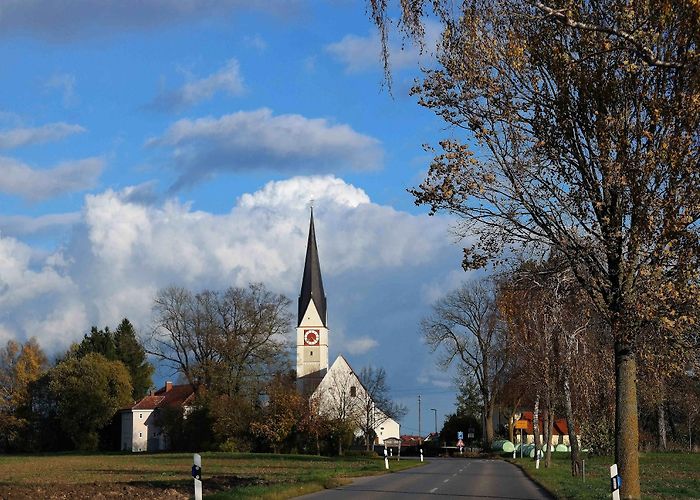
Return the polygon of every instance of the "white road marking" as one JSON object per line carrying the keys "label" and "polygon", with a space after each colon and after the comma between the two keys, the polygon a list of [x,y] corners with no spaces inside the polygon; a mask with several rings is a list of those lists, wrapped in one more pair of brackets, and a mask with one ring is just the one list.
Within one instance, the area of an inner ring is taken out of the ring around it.
{"label": "white road marking", "polygon": [[446,479],[442,482],[447,483],[449,481],[449,477],[448,479]]}
{"label": "white road marking", "polygon": [[437,487],[432,489],[431,488],[430,493],[435,493],[433,492],[437,491],[438,488]]}

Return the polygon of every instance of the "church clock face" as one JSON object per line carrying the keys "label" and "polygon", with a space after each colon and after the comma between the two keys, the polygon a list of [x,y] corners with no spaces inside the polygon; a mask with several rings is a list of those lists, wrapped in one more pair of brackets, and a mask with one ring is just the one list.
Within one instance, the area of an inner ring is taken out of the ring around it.
{"label": "church clock face", "polygon": [[308,330],[304,330],[304,341],[305,345],[313,346],[318,344],[320,339],[320,335],[319,330],[313,329]]}

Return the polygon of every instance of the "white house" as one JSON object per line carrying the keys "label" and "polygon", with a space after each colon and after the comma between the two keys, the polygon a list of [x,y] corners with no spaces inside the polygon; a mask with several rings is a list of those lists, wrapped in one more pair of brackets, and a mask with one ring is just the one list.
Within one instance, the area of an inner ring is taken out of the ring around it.
{"label": "white house", "polygon": [[316,241],[313,214],[312,210],[311,215],[306,257],[298,306],[298,322],[296,339],[297,355],[297,382],[299,391],[318,401],[320,413],[359,422],[371,415],[377,444],[383,444],[385,438],[400,438],[400,427],[399,423],[385,415],[381,410],[375,407],[357,375],[344,357],[340,355],[329,369],[328,357],[329,331],[327,325],[327,302],[323,287]]}
{"label": "white house", "polygon": [[137,452],[149,451],[159,451],[169,449],[169,442],[161,426],[160,417],[161,411],[166,408],[182,408],[186,412],[194,398],[194,389],[189,385],[174,385],[168,381],[164,387],[152,394],[146,396],[132,406],[121,410],[121,450]]}

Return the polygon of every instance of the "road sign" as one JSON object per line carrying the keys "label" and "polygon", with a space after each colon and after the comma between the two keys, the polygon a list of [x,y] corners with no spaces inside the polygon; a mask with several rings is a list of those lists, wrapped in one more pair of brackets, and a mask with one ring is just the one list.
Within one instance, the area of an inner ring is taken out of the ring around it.
{"label": "road sign", "polygon": [[464,433],[462,431],[458,431],[457,436],[458,440],[463,440],[464,437]]}
{"label": "road sign", "polygon": [[526,420],[517,420],[516,422],[515,420],[514,428],[517,429],[527,429],[528,427],[528,421]]}
{"label": "road sign", "polygon": [[464,443],[462,439],[459,439],[456,445],[456,446],[461,448],[464,447]]}

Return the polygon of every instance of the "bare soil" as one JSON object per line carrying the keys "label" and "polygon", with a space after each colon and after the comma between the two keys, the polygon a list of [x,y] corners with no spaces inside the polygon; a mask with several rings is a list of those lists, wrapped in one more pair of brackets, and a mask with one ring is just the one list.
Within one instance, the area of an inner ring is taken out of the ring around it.
{"label": "bare soil", "polygon": [[[0,484],[0,499],[4,500],[45,499],[49,500],[70,499],[112,499],[117,498],[186,500],[192,497],[193,491],[193,482],[179,484],[154,482],[150,483],[131,482],[127,484],[123,483],[100,483],[96,482],[83,484],[57,484],[49,486],[43,485],[33,486]],[[267,484],[264,480],[246,477],[226,476],[214,476],[206,479],[203,490],[204,494],[208,494],[230,490],[237,487]]]}

